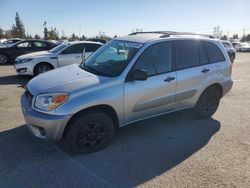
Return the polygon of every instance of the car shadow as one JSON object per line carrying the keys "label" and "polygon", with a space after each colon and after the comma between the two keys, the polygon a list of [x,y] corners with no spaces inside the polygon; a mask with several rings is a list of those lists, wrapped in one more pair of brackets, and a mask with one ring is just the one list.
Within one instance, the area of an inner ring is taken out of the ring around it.
{"label": "car shadow", "polygon": [[57,147],[58,144],[38,139],[29,134],[24,126],[9,130],[0,132],[0,150],[2,151],[0,157],[0,187],[14,187],[21,185],[25,187],[59,187],[132,187],[140,185],[166,172],[182,162],[205,146],[213,135],[220,130],[220,122],[213,119],[202,120],[194,118],[188,110],[180,112],[153,118],[129,125],[118,130],[111,144],[105,149],[98,152],[86,155],[74,154],[65,153],[61,148]]}
{"label": "car shadow", "polygon": [[27,76],[15,75],[11,75],[9,76],[0,76],[0,85],[17,85],[22,86],[26,85],[28,81],[32,78],[31,76]]}

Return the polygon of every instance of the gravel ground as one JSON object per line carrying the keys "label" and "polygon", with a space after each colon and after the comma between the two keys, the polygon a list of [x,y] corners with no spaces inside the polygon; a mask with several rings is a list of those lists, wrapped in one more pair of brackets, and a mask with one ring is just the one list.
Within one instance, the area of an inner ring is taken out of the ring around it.
{"label": "gravel ground", "polygon": [[250,53],[238,53],[233,68],[234,85],[232,91],[223,98],[216,114],[210,120],[201,120],[193,118],[188,111],[184,111],[158,117],[130,125],[119,130],[110,146],[102,151],[86,155],[70,155],[66,153],[55,143],[38,139],[32,136],[25,127],[19,101],[20,96],[23,91],[22,86],[31,78],[16,76],[13,66],[0,66],[0,187],[76,187],[192,187],[250,187],[250,86]]}

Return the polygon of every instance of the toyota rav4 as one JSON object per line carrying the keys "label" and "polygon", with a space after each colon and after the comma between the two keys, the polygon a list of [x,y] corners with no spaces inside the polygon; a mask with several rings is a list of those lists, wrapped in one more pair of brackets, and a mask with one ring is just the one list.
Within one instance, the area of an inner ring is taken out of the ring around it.
{"label": "toyota rav4", "polygon": [[57,140],[64,139],[66,144],[71,151],[85,153],[96,151],[107,145],[116,128],[124,126],[133,122],[163,114],[190,108],[194,110],[196,115],[202,118],[210,118],[216,111],[221,99],[232,87],[231,71],[232,65],[225,49],[220,41],[209,36],[170,32],[140,32],[121,37],[115,38],[101,47],[84,62],[59,68],[37,76],[27,84],[25,93],[21,96],[21,104],[25,120],[32,133],[36,136],[44,139]]}

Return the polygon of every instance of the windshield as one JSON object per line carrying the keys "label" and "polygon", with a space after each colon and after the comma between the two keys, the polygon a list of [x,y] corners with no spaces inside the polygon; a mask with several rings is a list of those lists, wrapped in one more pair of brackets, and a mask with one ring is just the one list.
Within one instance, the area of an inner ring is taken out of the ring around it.
{"label": "windshield", "polygon": [[63,43],[55,47],[48,51],[51,53],[56,53],[68,46],[71,44],[68,43]]}
{"label": "windshield", "polygon": [[137,52],[142,45],[143,44],[139,43],[124,41],[113,40],[103,46],[99,49],[92,55],[83,63],[79,66],[83,69],[89,72],[91,72],[95,74],[103,76],[114,77],[120,75],[127,65]]}

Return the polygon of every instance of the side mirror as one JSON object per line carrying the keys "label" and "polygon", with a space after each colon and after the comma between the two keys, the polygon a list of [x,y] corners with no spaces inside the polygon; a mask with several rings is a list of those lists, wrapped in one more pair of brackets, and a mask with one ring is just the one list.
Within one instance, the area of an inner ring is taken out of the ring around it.
{"label": "side mirror", "polygon": [[147,71],[142,69],[136,69],[133,73],[132,78],[133,76],[133,80],[139,80],[144,81],[142,80],[147,80],[148,74],[147,76]]}

